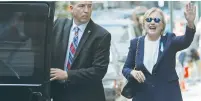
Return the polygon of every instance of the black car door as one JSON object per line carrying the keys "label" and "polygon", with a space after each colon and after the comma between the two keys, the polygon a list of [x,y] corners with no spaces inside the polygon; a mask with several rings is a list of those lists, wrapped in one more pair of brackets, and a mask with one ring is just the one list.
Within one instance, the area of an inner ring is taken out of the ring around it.
{"label": "black car door", "polygon": [[54,2],[0,2],[0,62],[0,100],[5,101],[36,101],[42,99],[46,101],[49,100],[49,82],[50,58],[51,42],[53,21],[54,17],[54,8],[55,10]]}

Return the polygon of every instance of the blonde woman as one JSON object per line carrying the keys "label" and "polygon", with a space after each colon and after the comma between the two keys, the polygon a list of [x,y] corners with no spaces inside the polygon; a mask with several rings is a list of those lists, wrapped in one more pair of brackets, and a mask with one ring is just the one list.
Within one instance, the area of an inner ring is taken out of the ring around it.
{"label": "blonde woman", "polygon": [[[190,3],[186,5],[185,16],[187,23],[185,35],[181,36],[177,36],[173,33],[164,33],[165,28],[166,24],[163,12],[158,8],[152,8],[147,11],[144,15],[143,25],[146,35],[135,39],[131,40],[130,46],[126,62],[122,71],[123,75],[127,78],[128,82],[135,81],[131,87],[138,88],[132,90],[137,90],[137,93],[134,94],[133,101],[182,101],[182,97],[176,72],[175,67],[176,58],[175,57],[177,52],[186,48],[190,45],[192,41],[194,36],[195,30],[194,22],[196,14],[196,8]],[[136,69],[135,66],[135,61],[136,63]],[[137,55],[136,53],[137,50]]]}

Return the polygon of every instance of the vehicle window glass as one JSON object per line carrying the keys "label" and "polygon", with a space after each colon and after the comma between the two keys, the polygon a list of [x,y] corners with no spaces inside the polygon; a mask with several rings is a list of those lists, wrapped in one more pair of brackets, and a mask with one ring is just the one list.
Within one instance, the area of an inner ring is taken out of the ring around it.
{"label": "vehicle window glass", "polygon": [[[42,82],[43,82],[45,74],[45,55],[47,51],[46,52],[47,32],[47,25],[48,7],[46,4],[42,5],[38,4],[32,4],[32,6],[22,4],[20,9],[19,5],[13,5],[15,4],[9,5],[10,4],[6,5],[0,5],[1,7],[0,8],[5,8],[9,8],[8,11],[2,11],[2,9],[0,11],[2,13],[4,13],[0,15],[0,80],[1,78],[0,84],[38,84]],[[38,10],[40,7],[40,11]]]}

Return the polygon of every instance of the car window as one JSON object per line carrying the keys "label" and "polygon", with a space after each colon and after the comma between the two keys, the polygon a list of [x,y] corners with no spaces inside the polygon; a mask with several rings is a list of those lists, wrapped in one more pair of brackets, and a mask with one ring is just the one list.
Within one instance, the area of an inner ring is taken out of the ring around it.
{"label": "car window", "polygon": [[[0,13],[1,11],[0,20],[0,80],[1,78],[0,84],[38,84],[43,82],[45,77],[45,67],[46,69],[45,64],[46,63],[45,59],[47,51],[46,52],[47,44],[47,39],[50,38],[48,34],[48,27],[50,28],[48,25],[48,21],[53,22],[53,17],[52,19],[48,19],[48,15],[49,9],[46,3],[33,3],[29,5],[24,3],[12,4],[6,3],[5,5],[1,3],[0,6]],[[2,10],[6,8],[6,12]]]}

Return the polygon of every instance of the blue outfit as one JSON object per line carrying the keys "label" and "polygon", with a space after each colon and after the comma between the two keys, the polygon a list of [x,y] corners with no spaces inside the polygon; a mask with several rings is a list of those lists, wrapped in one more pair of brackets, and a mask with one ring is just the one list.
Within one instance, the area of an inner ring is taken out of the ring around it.
{"label": "blue outfit", "polygon": [[[186,30],[185,35],[181,36],[177,36],[176,37],[174,33],[169,33],[163,36],[161,36],[159,48],[158,58],[156,63],[153,68],[152,73],[149,72],[146,68],[143,63],[144,57],[144,40],[145,36],[142,36],[139,40],[138,52],[137,55],[136,59],[137,70],[141,70],[144,74],[146,78],[145,82],[140,84],[139,88],[139,92],[134,96],[133,101],[183,101],[179,85],[178,77],[175,68],[176,58],[176,54],[177,52],[186,48],[190,46],[191,42],[193,41],[194,35],[196,30],[188,27],[186,27]],[[135,65],[135,57],[137,42],[137,38],[135,38],[130,42],[130,46],[126,62],[125,63],[122,72],[125,77],[128,81],[131,80],[135,80],[130,73],[133,69]],[[165,49],[160,49],[163,47]]]}

